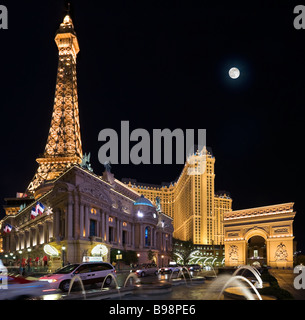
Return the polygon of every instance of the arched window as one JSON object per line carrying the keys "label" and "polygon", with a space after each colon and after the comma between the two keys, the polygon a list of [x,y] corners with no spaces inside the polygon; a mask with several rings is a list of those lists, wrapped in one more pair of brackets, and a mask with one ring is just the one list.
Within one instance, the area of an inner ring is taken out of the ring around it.
{"label": "arched window", "polygon": [[147,226],[145,229],[145,246],[150,246],[151,244],[151,228]]}

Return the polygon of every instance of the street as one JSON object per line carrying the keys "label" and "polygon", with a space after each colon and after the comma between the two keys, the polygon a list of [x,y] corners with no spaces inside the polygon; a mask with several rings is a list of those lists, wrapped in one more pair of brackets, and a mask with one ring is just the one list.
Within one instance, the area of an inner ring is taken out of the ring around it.
{"label": "street", "polygon": [[296,300],[305,300],[305,289],[300,289],[298,290],[294,288],[294,280],[297,275],[293,273],[293,270],[275,269],[270,269],[269,272],[272,275],[278,280],[278,283],[280,287],[290,292]]}

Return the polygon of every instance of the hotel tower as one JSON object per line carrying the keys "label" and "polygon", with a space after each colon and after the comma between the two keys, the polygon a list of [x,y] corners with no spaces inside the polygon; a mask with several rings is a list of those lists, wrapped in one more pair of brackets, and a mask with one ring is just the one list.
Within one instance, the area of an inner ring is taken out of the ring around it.
{"label": "hotel tower", "polygon": [[[188,158],[180,175],[176,182],[166,185],[159,186],[142,183],[138,183],[136,180],[128,179],[123,180],[129,187],[141,194],[154,203],[159,196],[163,213],[173,218],[174,230],[174,237],[181,240],[189,240],[196,244],[209,244],[222,245],[224,242],[224,229],[223,225],[224,213],[232,210],[232,200],[228,194],[224,192],[215,193],[214,189],[215,177],[214,167],[215,159],[211,153],[205,147],[200,155],[198,152],[192,156],[192,162]],[[197,172],[192,171],[193,163],[201,164],[204,168],[197,168]]]}

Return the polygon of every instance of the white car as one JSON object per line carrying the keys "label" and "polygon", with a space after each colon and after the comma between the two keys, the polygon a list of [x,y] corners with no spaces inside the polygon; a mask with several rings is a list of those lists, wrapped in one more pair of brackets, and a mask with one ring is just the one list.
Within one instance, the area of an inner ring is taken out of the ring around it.
{"label": "white car", "polygon": [[136,268],[131,271],[134,272],[138,275],[138,276],[143,277],[147,275],[157,275],[158,273],[158,269],[156,265],[154,264],[142,264],[136,267]]}
{"label": "white car", "polygon": [[53,273],[39,278],[40,281],[48,281],[52,288],[60,289],[65,292],[69,290],[71,280],[76,276],[80,277],[84,285],[103,282],[106,277],[105,285],[109,286],[112,281],[112,277],[107,275],[111,274],[116,278],[116,273],[115,268],[111,264],[104,262],[99,262],[93,263],[86,263],[74,264],[68,265],[58,270]]}
{"label": "white car", "polygon": [[174,265],[170,265],[168,266],[167,266],[159,268],[159,273],[163,274],[164,273],[170,273],[179,272],[181,268],[181,267]]}
{"label": "white car", "polygon": [[38,298],[43,295],[50,293],[50,289],[48,283],[43,283],[37,280],[29,280],[21,276],[11,275],[6,275],[5,284],[0,291],[0,300],[22,300],[27,299]]}

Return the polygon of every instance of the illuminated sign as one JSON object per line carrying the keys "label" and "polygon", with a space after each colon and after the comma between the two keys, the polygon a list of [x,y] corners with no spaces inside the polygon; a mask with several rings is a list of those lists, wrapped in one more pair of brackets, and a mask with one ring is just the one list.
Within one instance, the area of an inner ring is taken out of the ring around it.
{"label": "illuminated sign", "polygon": [[59,254],[58,250],[54,247],[48,244],[46,244],[43,248],[44,252],[49,255],[52,256],[59,256]]}
{"label": "illuminated sign", "polygon": [[94,256],[104,256],[108,254],[108,249],[105,245],[100,244],[96,245],[91,251],[91,254]]}
{"label": "illuminated sign", "polygon": [[102,257],[90,256],[84,256],[83,258],[83,262],[103,262],[103,258]]}

